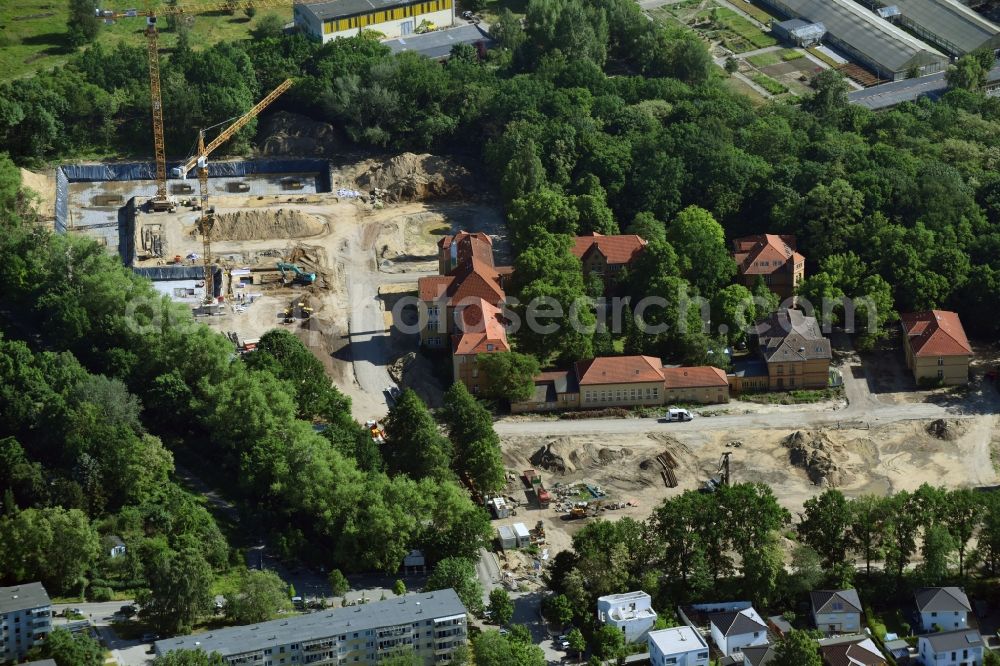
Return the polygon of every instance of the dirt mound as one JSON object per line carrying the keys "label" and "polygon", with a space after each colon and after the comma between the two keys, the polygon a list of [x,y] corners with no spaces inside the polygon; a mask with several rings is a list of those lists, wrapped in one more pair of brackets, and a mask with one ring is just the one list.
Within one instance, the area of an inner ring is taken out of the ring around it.
{"label": "dirt mound", "polygon": [[532,465],[550,472],[562,474],[574,472],[576,468],[570,460],[570,451],[565,450],[568,442],[557,440],[544,445],[533,454],[529,459]]}
{"label": "dirt mound", "polygon": [[261,143],[261,153],[266,156],[320,156],[333,154],[337,150],[339,143],[334,127],[330,124],[319,122],[298,114],[281,111],[270,116],[262,122],[258,135],[265,137]]}
{"label": "dirt mound", "polygon": [[44,221],[55,219],[55,178],[53,172],[37,173],[21,168],[20,171],[22,187],[29,189],[38,196],[35,209]]}
{"label": "dirt mound", "polygon": [[836,487],[848,484],[852,481],[852,477],[842,469],[835,459],[839,460],[843,451],[843,447],[834,443],[824,434],[814,434],[797,431],[783,439],[782,444],[790,450],[789,457],[792,464],[803,468],[812,482],[817,485]]}
{"label": "dirt mound", "polygon": [[395,262],[416,261],[437,261],[437,241],[443,233],[447,233],[450,229],[447,221],[442,214],[431,212],[423,212],[415,214],[403,215],[389,219],[379,224],[377,237],[374,242],[383,270],[391,272]]}
{"label": "dirt mound", "polygon": [[608,467],[617,467],[619,462],[627,459],[633,455],[633,451],[627,447],[617,448],[606,447],[594,442],[587,442],[582,445],[575,445],[570,438],[560,438],[549,442],[538,449],[528,459],[533,466],[553,473],[566,474],[581,470]]}
{"label": "dirt mound", "polygon": [[249,210],[217,215],[212,234],[213,239],[222,241],[229,240],[233,241],[262,240],[281,238],[297,238],[314,236],[325,231],[325,224],[320,218],[294,210],[276,209],[278,210]]}
{"label": "dirt mound", "polygon": [[947,421],[944,419],[938,419],[926,425],[926,430],[928,434],[942,440],[949,441],[957,440],[962,434],[961,429],[957,423]]}
{"label": "dirt mound", "polygon": [[464,168],[446,159],[428,154],[404,153],[385,162],[374,166],[356,178],[356,182],[359,189],[376,194],[384,200],[391,202],[414,201],[453,196],[471,188],[472,184],[471,174]]}

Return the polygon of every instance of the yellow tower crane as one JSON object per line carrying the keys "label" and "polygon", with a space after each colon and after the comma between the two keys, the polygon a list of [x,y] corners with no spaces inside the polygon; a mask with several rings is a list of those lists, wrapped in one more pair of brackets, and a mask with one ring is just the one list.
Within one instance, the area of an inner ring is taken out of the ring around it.
{"label": "yellow tower crane", "polygon": [[294,82],[292,79],[286,79],[245,114],[239,117],[230,125],[221,131],[209,144],[205,145],[205,133],[209,128],[199,131],[196,154],[180,166],[172,170],[172,176],[186,179],[188,173],[197,167],[197,173],[200,187],[201,211],[198,226],[203,242],[203,257],[205,289],[205,303],[210,302],[213,298],[213,282],[214,278],[211,262],[211,235],[214,224],[214,208],[208,208],[208,155],[238,132],[275,100],[292,86]]}
{"label": "yellow tower crane", "polygon": [[299,4],[300,0],[223,0],[195,5],[174,5],[145,10],[130,9],[121,11],[96,9],[95,13],[99,18],[117,20],[125,18],[145,17],[147,22],[146,29],[152,122],[156,175],[156,194],[149,203],[153,211],[173,210],[176,206],[167,195],[166,165],[161,92],[160,86],[157,17],[185,15],[224,10],[231,11],[250,8],[277,7]]}

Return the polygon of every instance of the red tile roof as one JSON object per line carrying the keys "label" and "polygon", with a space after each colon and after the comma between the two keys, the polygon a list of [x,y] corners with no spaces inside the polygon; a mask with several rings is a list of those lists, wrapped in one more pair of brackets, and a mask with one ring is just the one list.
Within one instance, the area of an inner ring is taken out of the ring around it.
{"label": "red tile roof", "polygon": [[796,245],[795,236],[789,235],[762,234],[733,239],[734,251],[733,257],[742,274],[770,274],[782,269],[790,259],[795,263],[804,261],[804,256],[795,251]]}
{"label": "red tile roof", "polygon": [[492,239],[486,234],[481,232],[473,233],[461,231],[453,236],[445,236],[438,242],[439,252],[444,253],[449,257],[448,264],[452,267],[451,273],[457,268],[467,264],[474,259],[492,267],[494,263],[492,248]]}
{"label": "red tile roof", "polygon": [[937,356],[963,356],[972,354],[972,349],[959,318],[955,312],[940,310],[931,310],[922,312],[901,314],[901,323],[913,354],[918,357]]}
{"label": "red tile roof", "polygon": [[496,306],[505,300],[505,294],[499,283],[499,274],[494,268],[476,259],[472,259],[468,264],[459,268],[452,276],[431,276],[423,277],[418,280],[418,290],[419,298],[424,301],[432,301],[447,296],[449,305],[470,303],[479,297]]}
{"label": "red tile roof", "polygon": [[452,276],[427,276],[418,279],[418,296],[421,301],[432,301],[436,300],[446,293],[451,284],[456,279]]}
{"label": "red tile roof", "polygon": [[574,255],[582,260],[592,251],[597,251],[604,255],[608,264],[629,264],[647,244],[646,240],[637,235],[619,235],[605,236],[595,232],[589,235],[574,237],[574,247],[570,250]]}
{"label": "red tile roof", "polygon": [[664,382],[665,388],[691,388],[727,386],[728,382],[725,370],[710,366],[696,366],[691,367],[663,368]]}
{"label": "red tile roof", "polygon": [[575,368],[580,385],[621,384],[626,383],[663,381],[663,375],[662,362],[659,358],[647,356],[624,356],[622,357],[601,357],[585,361],[577,362]]}
{"label": "red tile roof", "polygon": [[476,302],[462,307],[459,312],[459,318],[462,324],[460,329],[462,332],[453,336],[453,350],[455,355],[472,355],[481,353],[510,351],[500,309],[481,298]]}

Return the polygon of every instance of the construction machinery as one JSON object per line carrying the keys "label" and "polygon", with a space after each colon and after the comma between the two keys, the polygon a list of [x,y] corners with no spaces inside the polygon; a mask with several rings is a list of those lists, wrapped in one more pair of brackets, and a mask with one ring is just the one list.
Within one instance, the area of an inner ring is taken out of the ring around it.
{"label": "construction machinery", "polygon": [[727,451],[722,454],[716,471],[720,475],[708,479],[701,490],[704,492],[714,492],[722,487],[729,486],[731,482],[731,473],[730,458],[733,452]]}
{"label": "construction machinery", "polygon": [[95,15],[100,19],[107,21],[141,17],[146,18],[146,29],[150,92],[156,175],[156,195],[147,203],[150,211],[174,211],[177,205],[167,195],[165,150],[159,64],[158,37],[157,20],[162,17],[217,11],[233,11],[250,8],[285,6],[296,4],[296,0],[224,0],[209,3],[193,5],[169,5],[146,10],[128,9],[119,11],[95,8]]}
{"label": "construction machinery", "polygon": [[304,271],[296,264],[288,262],[278,262],[276,265],[282,276],[283,282],[288,283],[288,272],[293,274],[292,282],[297,284],[308,285],[315,283],[316,279],[316,273],[312,273]]}

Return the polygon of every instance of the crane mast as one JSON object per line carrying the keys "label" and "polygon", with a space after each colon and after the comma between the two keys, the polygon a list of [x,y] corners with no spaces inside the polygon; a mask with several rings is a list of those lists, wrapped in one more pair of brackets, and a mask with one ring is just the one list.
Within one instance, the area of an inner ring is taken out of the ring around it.
{"label": "crane mast", "polygon": [[165,210],[171,207],[167,196],[166,177],[166,168],[163,121],[159,66],[157,29],[155,16],[148,16],[146,32],[147,40],[151,106],[156,172],[156,195],[151,204],[154,210]]}

